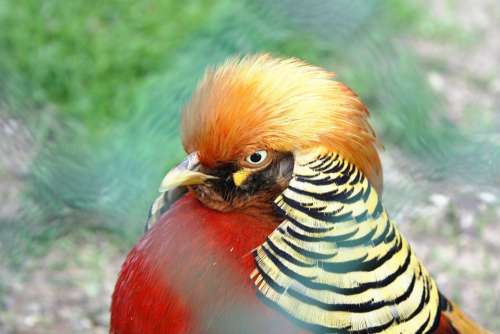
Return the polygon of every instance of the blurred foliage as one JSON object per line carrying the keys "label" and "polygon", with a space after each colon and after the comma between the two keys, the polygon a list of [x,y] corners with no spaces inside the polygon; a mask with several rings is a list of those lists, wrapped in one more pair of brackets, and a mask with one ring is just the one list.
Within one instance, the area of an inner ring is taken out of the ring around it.
{"label": "blurred foliage", "polygon": [[[230,56],[259,52],[270,52],[277,55],[298,57],[333,70],[361,96],[373,112],[375,125],[385,140],[418,157],[434,158],[436,174],[441,178],[451,163],[464,157],[460,152],[454,155],[453,149],[465,140],[463,135],[446,121],[444,113],[436,108],[437,101],[420,71],[415,56],[397,44],[398,38],[421,28],[423,13],[417,2],[399,0],[379,1],[349,0],[304,2],[296,0],[212,1],[206,0],[178,2],[174,0],[106,1],[19,0],[15,2],[4,1],[0,2],[0,73],[4,79],[0,91],[5,96],[24,96],[7,102],[14,116],[27,118],[34,130],[45,129],[36,137],[41,149],[33,162],[25,197],[22,233],[16,221],[11,224],[25,240],[44,239],[81,226],[82,214],[93,228],[108,230],[132,240],[140,233],[147,208],[155,196],[158,184],[166,170],[184,155],[178,137],[179,113],[206,67],[221,62]],[[36,112],[50,105],[56,114],[48,120]],[[12,89],[21,89],[24,93],[12,94]]]}
{"label": "blurred foliage", "polygon": [[0,50],[1,67],[21,74],[33,90],[33,97],[38,101],[55,103],[60,112],[75,117],[77,121],[96,128],[103,122],[128,118],[130,109],[129,105],[142,79],[153,71],[160,70],[163,63],[168,62],[173,50],[193,31],[199,29],[209,17],[212,1],[138,1],[126,2],[118,0],[106,1],[95,1],[77,0],[68,2],[55,0],[45,1],[21,0],[17,1],[4,1],[0,10],[0,36],[3,46]]}

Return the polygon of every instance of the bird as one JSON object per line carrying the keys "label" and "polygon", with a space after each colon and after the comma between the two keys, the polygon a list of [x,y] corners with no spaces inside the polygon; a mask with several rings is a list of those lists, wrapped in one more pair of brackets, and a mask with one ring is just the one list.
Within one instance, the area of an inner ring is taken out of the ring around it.
{"label": "bird", "polygon": [[369,121],[369,111],[355,92],[335,79],[334,73],[295,58],[284,58],[263,53],[230,58],[220,65],[208,69],[182,111],[181,138],[187,158],[167,173],[160,185],[160,195],[151,206],[144,235],[127,256],[115,285],[111,307],[110,334],[143,333],[377,333],[487,333],[441,293],[436,283],[390,217],[382,203],[383,175],[379,151],[382,147]]}

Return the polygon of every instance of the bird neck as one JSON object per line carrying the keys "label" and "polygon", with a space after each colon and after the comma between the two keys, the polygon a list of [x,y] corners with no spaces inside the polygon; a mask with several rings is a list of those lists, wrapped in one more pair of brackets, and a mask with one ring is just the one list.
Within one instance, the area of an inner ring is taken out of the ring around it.
{"label": "bird neck", "polygon": [[[287,219],[299,224],[307,231],[328,232],[337,247],[351,246],[352,247],[365,244],[372,245],[375,238],[375,229],[386,228],[391,224],[378,194],[376,190],[358,168],[338,154],[334,153],[320,153],[314,151],[310,153],[297,156],[294,169],[294,176],[286,189],[275,201],[275,206],[279,213]],[[350,236],[355,235],[364,236],[356,242],[353,242]],[[348,244],[342,242],[343,238],[351,240]]]}
{"label": "bird neck", "polygon": [[319,331],[355,333],[362,332],[378,332],[389,328],[395,332],[431,332],[439,322],[438,312],[439,296],[436,285],[415,256],[395,225],[389,218],[374,187],[357,167],[338,154],[313,151],[296,155],[293,177],[285,191],[274,202],[284,220],[261,247],[255,251],[256,269],[251,276],[260,292],[271,304],[282,310],[306,327]]}

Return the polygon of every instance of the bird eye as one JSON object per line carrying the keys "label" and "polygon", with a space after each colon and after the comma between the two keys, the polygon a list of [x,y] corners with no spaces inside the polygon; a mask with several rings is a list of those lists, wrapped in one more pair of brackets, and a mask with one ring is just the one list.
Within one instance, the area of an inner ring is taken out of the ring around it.
{"label": "bird eye", "polygon": [[267,151],[263,150],[260,150],[253,153],[245,158],[246,162],[252,165],[258,165],[266,161],[266,159],[268,155]]}

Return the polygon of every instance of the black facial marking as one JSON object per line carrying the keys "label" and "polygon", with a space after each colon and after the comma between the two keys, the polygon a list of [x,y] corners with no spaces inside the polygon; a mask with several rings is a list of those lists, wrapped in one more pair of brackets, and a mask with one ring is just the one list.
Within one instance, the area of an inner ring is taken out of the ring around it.
{"label": "black facial marking", "polygon": [[284,182],[288,183],[292,176],[294,160],[292,153],[281,153],[272,161],[270,165],[263,169],[251,173],[244,183],[238,187],[234,183],[232,175],[242,168],[235,163],[224,164],[212,169],[200,170],[204,173],[216,176],[219,178],[207,181],[207,185],[220,195],[225,201],[230,202],[238,198],[247,197],[275,189],[279,185],[278,182]]}
{"label": "black facial marking", "polygon": [[289,181],[291,177],[293,169],[293,155],[289,153],[288,154],[284,154],[272,162],[269,166],[262,170],[252,173],[244,183],[239,187],[241,191],[245,192],[249,195],[255,194],[261,191],[269,190],[275,186],[279,179],[283,179]]}

